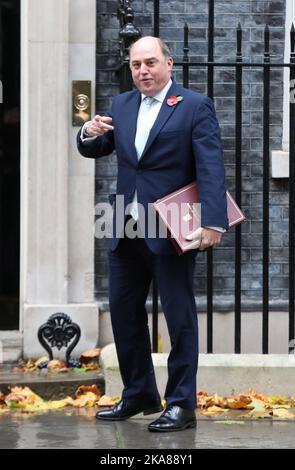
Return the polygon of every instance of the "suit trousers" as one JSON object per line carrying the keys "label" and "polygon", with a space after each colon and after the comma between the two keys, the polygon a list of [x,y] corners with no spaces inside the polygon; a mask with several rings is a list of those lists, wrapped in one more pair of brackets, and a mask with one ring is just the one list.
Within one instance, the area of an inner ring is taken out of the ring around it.
{"label": "suit trousers", "polygon": [[196,409],[196,378],[198,362],[198,325],[196,308],[193,289],[193,277],[196,254],[196,250],[180,255],[158,255],[150,251],[144,239],[137,237],[132,239],[125,237],[120,240],[116,251],[108,250],[109,262],[109,296],[112,327],[117,351],[120,371],[124,387],[122,399],[156,399],[160,396],[157,387],[151,353],[151,344],[148,326],[148,316],[145,306],[152,278],[156,280],[171,342],[171,349],[168,360],[168,380],[165,392],[165,399],[168,405],[172,404],[180,406],[186,409]]}

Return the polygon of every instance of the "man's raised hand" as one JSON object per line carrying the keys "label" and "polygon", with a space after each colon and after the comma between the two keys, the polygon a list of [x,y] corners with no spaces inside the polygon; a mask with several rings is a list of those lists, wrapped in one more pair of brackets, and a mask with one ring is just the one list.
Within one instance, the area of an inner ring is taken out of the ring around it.
{"label": "man's raised hand", "polygon": [[106,132],[114,130],[114,127],[109,124],[113,121],[111,117],[97,115],[87,124],[86,128],[86,132],[87,136],[93,137],[100,136],[104,135]]}

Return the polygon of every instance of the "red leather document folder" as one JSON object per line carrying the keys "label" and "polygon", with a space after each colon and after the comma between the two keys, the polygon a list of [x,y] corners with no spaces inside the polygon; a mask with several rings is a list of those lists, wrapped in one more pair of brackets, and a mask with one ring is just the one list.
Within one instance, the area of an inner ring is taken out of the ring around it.
{"label": "red leather document folder", "polygon": [[[196,182],[192,182],[178,190],[158,200],[153,204],[155,209],[164,225],[167,229],[168,234],[176,249],[179,254],[183,253],[191,249],[199,247],[199,240],[186,240],[186,236],[197,230],[201,225],[201,211],[198,190]],[[227,212],[229,224],[229,228],[233,227],[245,220],[245,216],[229,192],[227,190]]]}

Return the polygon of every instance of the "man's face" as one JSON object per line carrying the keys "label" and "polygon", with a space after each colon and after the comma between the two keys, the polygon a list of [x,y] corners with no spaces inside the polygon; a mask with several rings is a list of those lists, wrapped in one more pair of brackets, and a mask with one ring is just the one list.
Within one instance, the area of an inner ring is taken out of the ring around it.
{"label": "man's face", "polygon": [[137,88],[144,94],[150,96],[154,96],[161,91],[168,82],[171,76],[171,72],[173,64],[173,59],[165,57],[162,52],[159,44],[155,38],[147,37],[140,40],[131,48],[130,57],[130,64],[133,81]]}

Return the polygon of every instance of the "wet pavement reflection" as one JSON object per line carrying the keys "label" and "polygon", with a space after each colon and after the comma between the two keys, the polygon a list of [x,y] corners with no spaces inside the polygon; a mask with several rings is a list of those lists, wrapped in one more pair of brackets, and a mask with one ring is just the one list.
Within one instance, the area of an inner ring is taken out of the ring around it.
{"label": "wet pavement reflection", "polygon": [[102,422],[95,419],[96,408],[83,409],[68,409],[39,413],[24,413],[16,411],[0,414],[0,449],[7,449],[100,449],[184,449],[207,448],[295,448],[295,422],[264,420],[227,421],[223,420],[199,419],[197,428],[174,433],[151,433],[147,431],[147,426],[157,415],[147,418],[142,415],[122,422]]}

